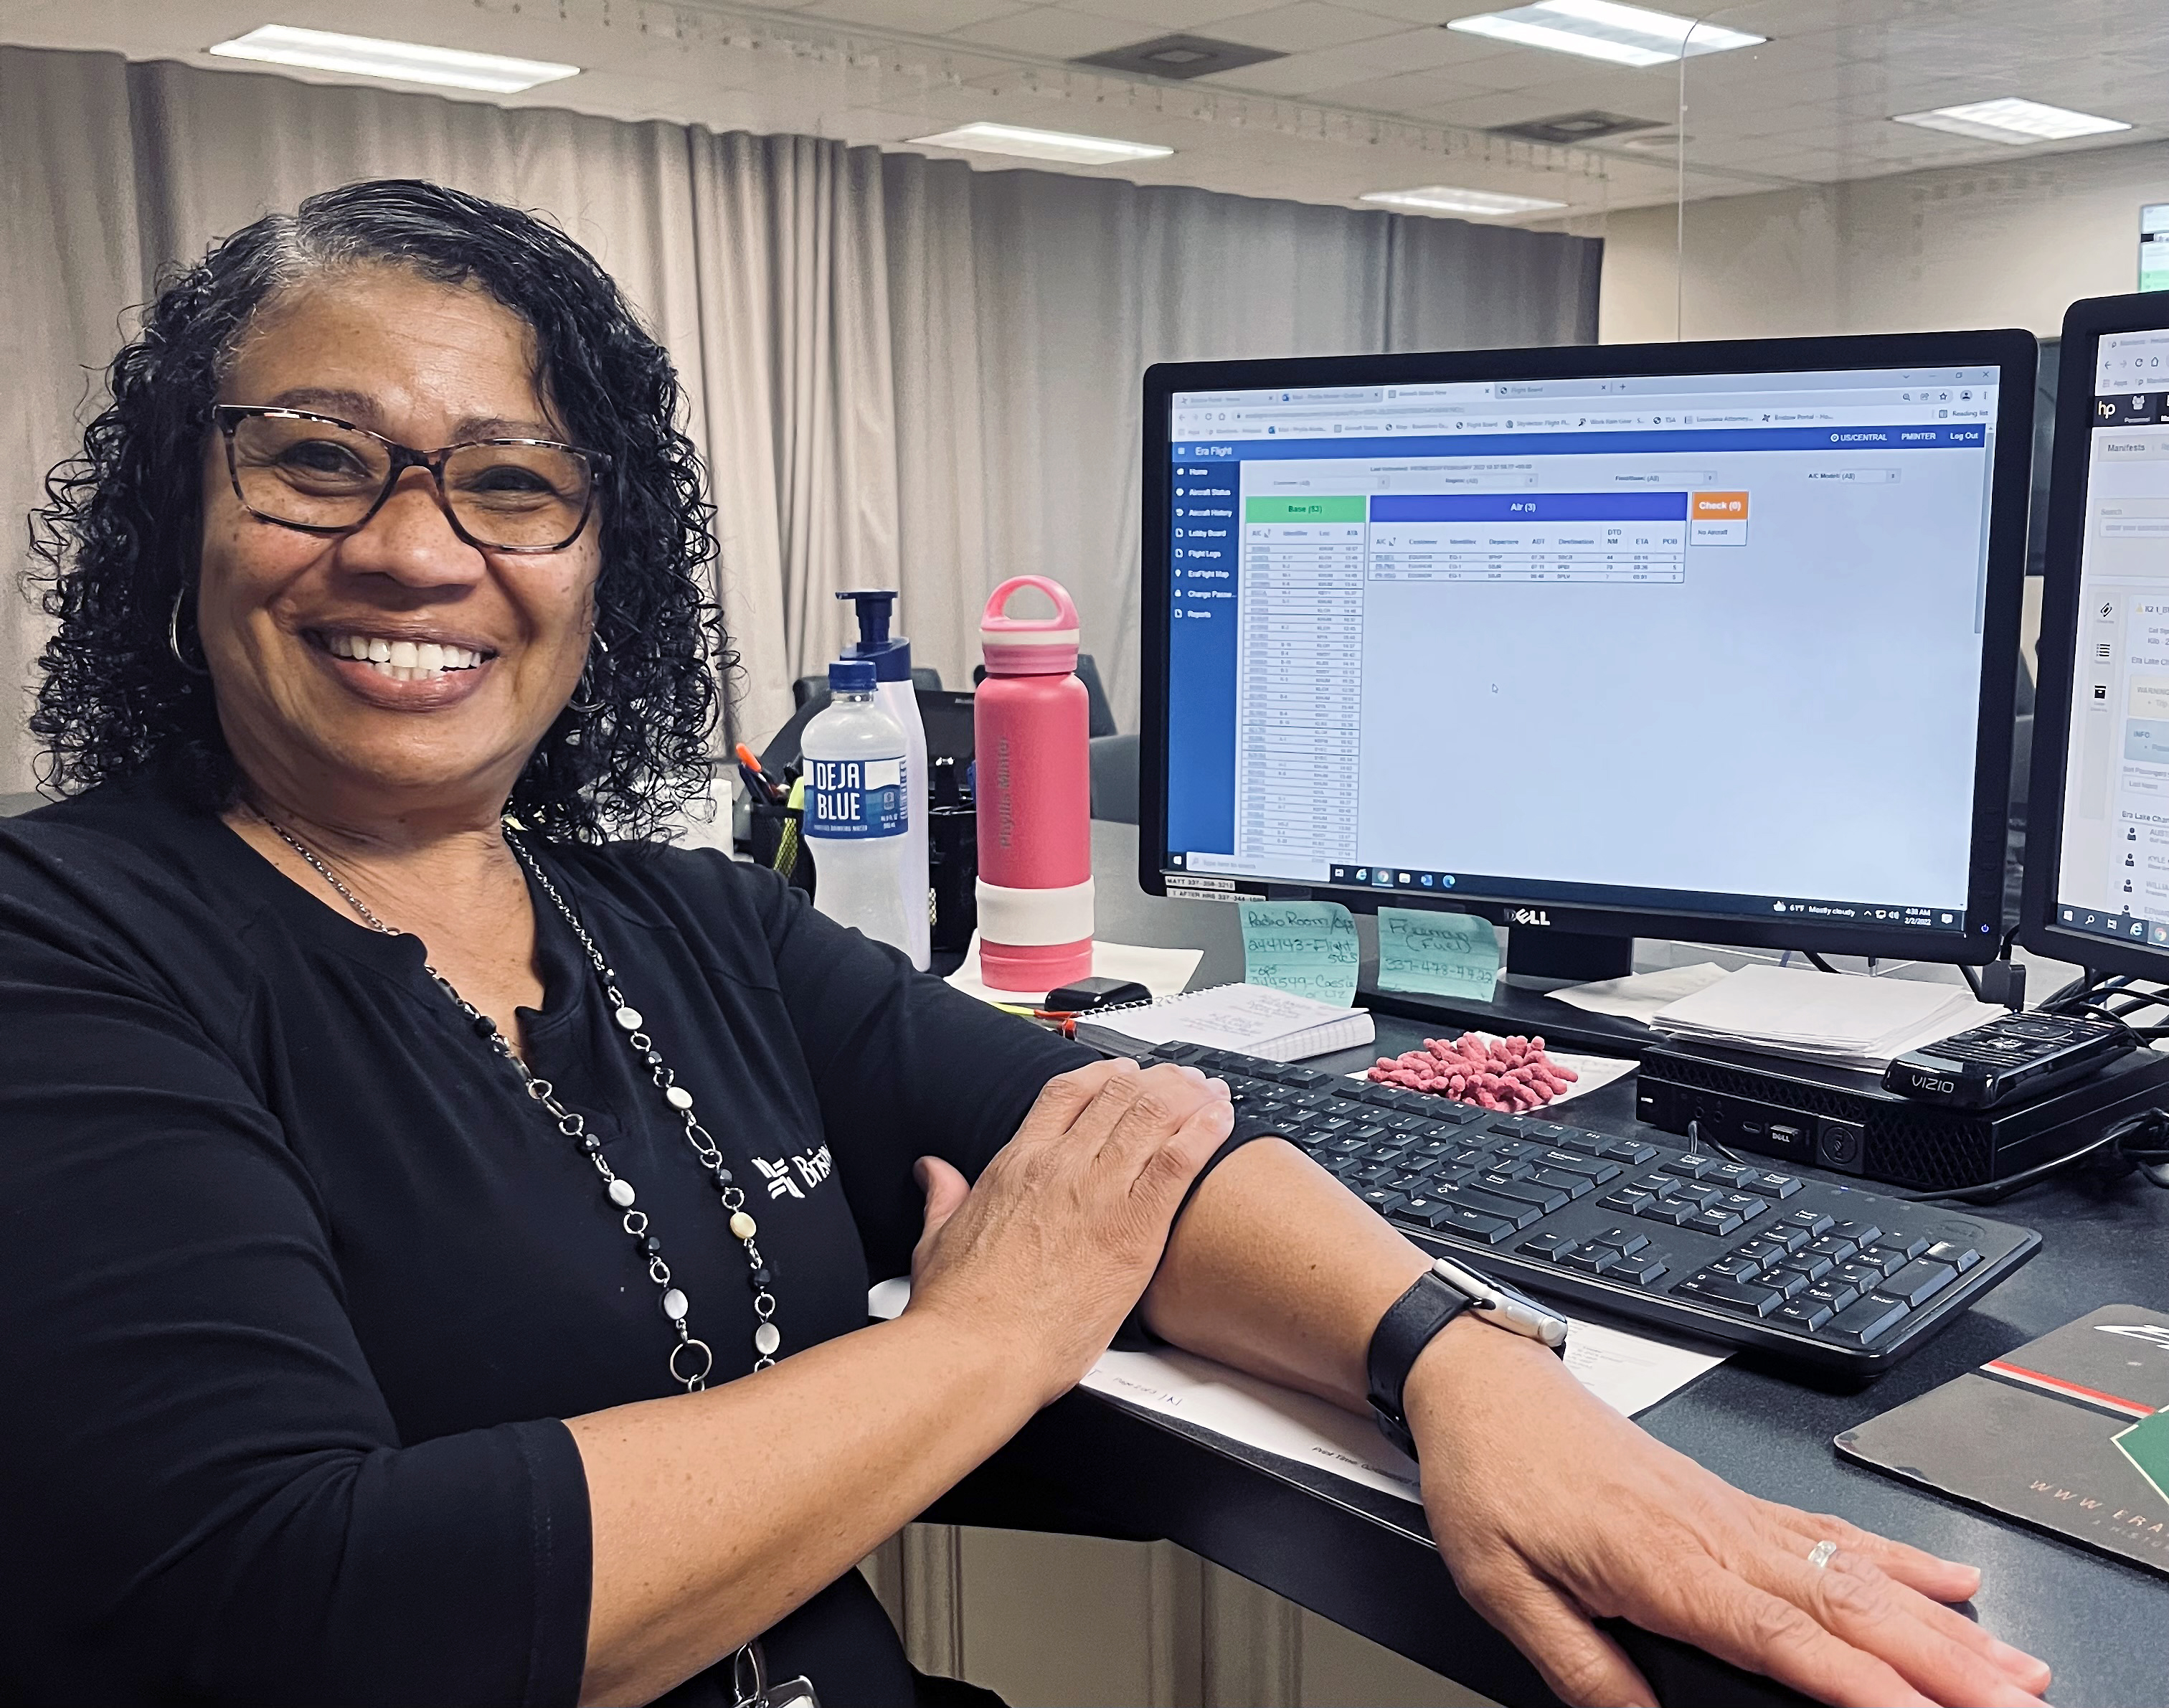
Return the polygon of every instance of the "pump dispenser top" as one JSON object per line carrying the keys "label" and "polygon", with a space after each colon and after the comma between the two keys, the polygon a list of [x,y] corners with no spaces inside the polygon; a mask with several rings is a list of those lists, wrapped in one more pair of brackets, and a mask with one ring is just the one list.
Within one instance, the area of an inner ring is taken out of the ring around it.
{"label": "pump dispenser top", "polygon": [[910,681],[911,666],[909,638],[890,635],[898,592],[893,590],[859,590],[837,592],[837,600],[852,601],[855,606],[859,632],[857,642],[846,644],[845,656],[873,660],[879,681]]}

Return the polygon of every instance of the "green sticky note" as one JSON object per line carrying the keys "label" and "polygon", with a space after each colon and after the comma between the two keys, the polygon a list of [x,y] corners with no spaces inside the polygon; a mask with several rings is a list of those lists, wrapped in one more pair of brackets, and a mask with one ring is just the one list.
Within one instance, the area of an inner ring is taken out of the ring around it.
{"label": "green sticky note", "polygon": [[1495,930],[1487,921],[1463,913],[1422,911],[1383,907],[1378,910],[1379,947],[1378,985],[1384,990],[1486,1000],[1491,999],[1500,965]]}
{"label": "green sticky note", "polygon": [[2169,1499],[2169,1410],[2159,1412],[2112,1438],[2113,1442],[2163,1498]]}
{"label": "green sticky note", "polygon": [[1241,905],[1246,981],[1345,1007],[1352,1004],[1361,956],[1355,922],[1347,908],[1338,903],[1245,900]]}

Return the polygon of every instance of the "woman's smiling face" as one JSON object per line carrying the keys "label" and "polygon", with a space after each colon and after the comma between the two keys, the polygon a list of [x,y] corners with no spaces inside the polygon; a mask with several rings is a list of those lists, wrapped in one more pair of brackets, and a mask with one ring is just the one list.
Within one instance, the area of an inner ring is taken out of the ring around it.
{"label": "woman's smiling face", "polygon": [[[222,435],[211,432],[203,462],[204,518],[196,622],[227,742],[245,777],[281,798],[353,797],[380,811],[503,803],[530,753],[572,695],[587,654],[600,557],[598,515],[562,550],[515,553],[476,547],[456,533],[428,470],[408,467],[367,525],[343,536],[306,533],[254,515],[235,493]],[[274,406],[332,417],[424,451],[480,438],[568,439],[549,398],[538,389],[532,333],[523,319],[479,289],[435,283],[395,265],[366,265],[312,278],[280,293],[258,313],[233,351],[219,392],[221,403]]]}

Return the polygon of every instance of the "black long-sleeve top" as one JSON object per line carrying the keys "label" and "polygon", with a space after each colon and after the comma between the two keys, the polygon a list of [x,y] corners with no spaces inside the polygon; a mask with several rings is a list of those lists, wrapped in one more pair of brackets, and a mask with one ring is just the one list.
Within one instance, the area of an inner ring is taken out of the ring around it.
{"label": "black long-sleeve top", "polygon": [[[591,1565],[588,1491],[565,1417],[679,1392],[664,1367],[675,1334],[597,1173],[426,975],[418,938],[375,934],[285,878],[220,821],[151,780],[111,785],[0,826],[0,1700],[28,1703],[561,1704],[574,1700],[584,1664]],[[539,849],[749,1196],[786,1354],[863,1326],[869,1279],[905,1272],[921,1216],[912,1161],[931,1152],[974,1176],[1016,1128],[1043,1082],[1088,1055],[912,971],[901,957],[820,917],[769,874],[706,852],[621,845]],[[722,1381],[750,1368],[754,1322],[746,1261],[711,1182],[612,1018],[567,926],[537,893],[546,1006],[525,1016],[531,1065],[602,1138],[611,1168],[632,1183]],[[808,1673],[827,1701],[855,1708],[912,1700],[912,1677],[880,1607],[852,1572],[767,1634],[770,1677]],[[728,1702],[717,1668],[674,1692],[672,1702]]]}

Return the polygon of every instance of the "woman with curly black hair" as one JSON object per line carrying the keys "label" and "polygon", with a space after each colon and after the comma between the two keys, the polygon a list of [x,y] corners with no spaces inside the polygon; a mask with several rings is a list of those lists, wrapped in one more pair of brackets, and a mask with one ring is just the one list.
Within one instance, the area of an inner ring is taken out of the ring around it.
{"label": "woman with curly black hair", "polygon": [[[914,1673],[853,1565],[1081,1376],[1132,1311],[1164,1337],[1363,1409],[1372,1332],[1426,1267],[1416,1250],[1195,1070],[1104,1063],[914,972],[898,954],[817,916],[770,873],[655,841],[655,829],[704,782],[724,646],[701,586],[711,535],[670,366],[589,255],[530,216],[424,184],[383,181],[330,192],[241,231],[162,291],[43,517],[44,602],[57,622],[34,717],[61,801],[0,828],[0,1523],[16,1567],[0,1604],[0,1699],[26,1703],[737,1703],[801,1674],[834,1707],[984,1698]],[[1970,1570],[1735,1492],[1594,1402],[1542,1346],[1463,1315],[1413,1357],[1400,1396],[1442,1547],[1465,1592],[1575,1701],[1648,1700],[1648,1688],[1591,1619],[1622,1615],[1843,1701],[2032,1702],[2047,1673],[1934,1603],[1971,1592]],[[867,1327],[867,1281],[910,1270],[910,1307]]]}

